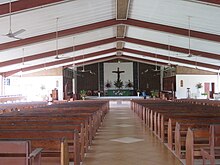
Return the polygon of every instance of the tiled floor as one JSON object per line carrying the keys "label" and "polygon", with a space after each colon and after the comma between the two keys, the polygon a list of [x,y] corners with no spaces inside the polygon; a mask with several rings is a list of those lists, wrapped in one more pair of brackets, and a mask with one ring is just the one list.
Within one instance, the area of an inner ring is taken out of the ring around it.
{"label": "tiled floor", "polygon": [[83,161],[83,165],[182,165],[165,146],[149,131],[147,127],[143,125],[140,119],[127,107],[123,105],[122,106],[118,105],[119,106],[113,106],[110,111],[107,115],[102,127],[99,130],[96,136],[92,146],[86,156],[85,160]]}

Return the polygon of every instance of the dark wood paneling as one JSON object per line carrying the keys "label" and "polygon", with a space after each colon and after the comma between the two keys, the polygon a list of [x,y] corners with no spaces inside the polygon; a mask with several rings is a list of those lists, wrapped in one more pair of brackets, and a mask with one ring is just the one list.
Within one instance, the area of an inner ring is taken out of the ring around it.
{"label": "dark wood paneling", "polygon": [[[147,94],[150,94],[150,91],[154,90],[158,90],[159,92],[160,88],[160,71],[153,71],[155,70],[155,66],[154,65],[150,65],[141,63],[139,65],[139,74],[140,80],[139,78],[140,89],[141,91],[145,90]],[[160,67],[158,67],[158,70],[160,70]]]}
{"label": "dark wood paneling", "polygon": [[[80,92],[82,90],[91,91],[93,95],[93,92],[98,90],[98,63],[94,64],[85,66],[85,70],[90,70],[94,73],[96,74],[91,74],[87,72],[83,73],[78,72],[79,75],[80,73],[80,76],[77,76],[77,91]],[[81,70],[82,70],[82,67],[80,67],[76,69],[78,70],[76,71]]]}
{"label": "dark wood paneling", "polygon": [[100,91],[104,91],[104,64],[103,63],[99,63],[99,68],[98,69],[100,77],[100,83],[99,81],[100,85]]}
{"label": "dark wood paneling", "polygon": [[172,76],[174,77],[168,77],[163,79],[163,90],[168,91],[174,91],[172,90],[176,91],[176,76]]}
{"label": "dark wood paneling", "polygon": [[[138,85],[139,79],[138,80],[139,75],[138,71],[139,67],[139,63],[137,62],[133,62],[133,73],[134,87],[134,91],[137,91],[138,90],[138,86],[140,85]],[[136,95],[135,92],[134,94]]]}
{"label": "dark wood paneling", "polygon": [[73,80],[72,82],[73,76],[73,70],[69,69],[70,68],[67,68],[63,69],[63,87],[64,95],[64,99],[68,99],[72,97],[73,93]]}

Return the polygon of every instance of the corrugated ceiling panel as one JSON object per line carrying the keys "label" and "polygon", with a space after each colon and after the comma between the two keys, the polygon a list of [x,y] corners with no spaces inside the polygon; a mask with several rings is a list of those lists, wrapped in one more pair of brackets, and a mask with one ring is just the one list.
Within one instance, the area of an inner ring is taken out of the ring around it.
{"label": "corrugated ceiling panel", "polygon": [[[136,38],[144,40],[156,42],[166,44],[168,44],[168,40],[170,39],[170,45],[172,45],[185,48],[188,49],[189,47],[189,39],[190,38],[163,32],[162,32],[151,30],[141,28],[133,27],[129,27],[128,29],[127,36],[129,37]],[[191,41],[190,45],[191,49],[199,50],[201,51],[210,52],[218,54],[220,53],[220,50],[219,43],[215,42],[208,41],[204,40],[194,39],[196,38],[191,38],[190,41]]]}
{"label": "corrugated ceiling panel", "polygon": [[[58,39],[58,49],[69,47],[73,46],[73,37],[74,37],[74,43],[75,45],[79,45],[105,39],[114,37],[114,32],[113,27],[108,27],[110,28],[104,28],[87,32],[88,33],[83,33],[73,36],[66,37]],[[31,45],[24,47],[24,55],[23,52],[22,48],[11,49],[1,52],[0,51],[1,61],[2,62],[8,60],[17,58],[21,57],[26,56],[37,54],[53,50],[57,49],[56,48],[56,41],[54,40],[50,40],[52,41],[43,42],[33,45]]]}
{"label": "corrugated ceiling panel", "polygon": [[188,17],[191,16],[191,28],[194,30],[210,33],[216,34],[220,35],[220,8],[212,6],[196,3],[189,2],[180,0],[136,0],[132,2],[132,7],[129,14],[129,17],[135,19],[151,22],[167,25],[172,26],[184,28],[188,29]]}
{"label": "corrugated ceiling panel", "polygon": [[[109,43],[111,44],[106,44],[99,46],[94,47],[83,50],[71,52],[60,56],[62,61],[62,58],[70,58],[75,59],[72,57],[82,56],[80,55],[92,53],[99,51],[102,51],[108,49],[114,48],[115,47],[115,43]],[[50,62],[57,61],[54,56],[51,57],[45,58],[31,61],[29,62],[23,61],[23,63],[12,65],[5,67],[0,67],[0,72],[11,71],[9,70],[19,69],[23,67],[26,67],[34,65],[43,64]],[[97,58],[101,58],[99,57],[94,57],[93,59]],[[114,52],[111,54],[115,54]],[[105,56],[105,54],[102,55]],[[65,65],[67,64],[62,64]]]}
{"label": "corrugated ceiling panel", "polygon": [[[115,5],[113,0],[104,0],[106,1],[98,0],[79,0],[65,3],[44,8],[30,11],[17,14],[12,16],[12,31],[16,31],[20,29],[26,29],[26,32],[22,33],[19,37],[26,38],[52,32],[56,30],[56,18],[59,18],[58,26],[59,30],[67,29],[93,23],[115,18]],[[0,34],[4,34],[8,33],[9,29],[9,17],[0,18],[0,24],[1,28],[0,30]],[[0,37],[0,43],[11,41],[7,39],[9,38],[4,38]]]}
{"label": "corrugated ceiling panel", "polygon": [[216,60],[200,57],[198,56],[188,57],[187,58],[188,54],[179,53],[179,52],[170,51],[162,49],[158,49],[151,47],[139,45],[131,43],[126,43],[125,46],[125,48],[131,48],[129,49],[139,50],[144,52],[148,52],[154,54],[155,54],[155,58],[157,54],[164,55],[162,56],[167,56],[167,60],[168,62],[169,60],[168,56],[169,57],[173,57],[177,58],[184,59],[191,61],[195,61],[195,63],[198,62],[206,63],[215,65],[219,65],[220,67],[220,60]]}

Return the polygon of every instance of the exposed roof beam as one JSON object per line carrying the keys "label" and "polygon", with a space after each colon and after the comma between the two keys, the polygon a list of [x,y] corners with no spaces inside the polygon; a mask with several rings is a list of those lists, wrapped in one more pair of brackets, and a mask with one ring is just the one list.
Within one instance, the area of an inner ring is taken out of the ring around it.
{"label": "exposed roof beam", "polygon": [[[51,5],[63,3],[71,1],[74,1],[72,0],[22,0],[18,1],[12,2],[12,13],[18,13],[33,9],[46,7]],[[9,3],[4,4],[0,5],[0,17],[5,16],[3,15],[8,15],[9,13]]]}
{"label": "exposed roof beam", "polygon": [[[134,61],[144,63],[155,65],[155,61],[151,60],[143,59],[135,57],[133,57],[129,56],[125,54],[121,56],[120,55],[119,59],[122,59]],[[168,65],[168,63],[161,62],[157,62],[158,65]]]}
{"label": "exposed roof beam", "polygon": [[[123,59],[133,61],[144,63],[146,63],[150,64],[155,65],[155,61],[144,59],[139,58],[135,57],[131,57],[127,55],[118,56],[114,55],[115,56],[112,56],[101,58],[97,60],[91,60],[84,62],[77,63],[75,64],[77,67],[83,65],[87,65],[94,64],[94,63],[107,61],[115,59]],[[157,62],[158,65],[168,65],[168,63],[161,62]]]}
{"label": "exposed roof beam", "polygon": [[[124,45],[124,42],[128,42],[141,45],[153,47],[161,49],[168,50],[168,45],[154,42],[148,41],[132,38],[127,37],[123,39],[110,38],[93,42],[74,46],[74,50],[76,51],[85,49],[93,47],[118,41],[116,44],[116,48],[119,49],[123,49]],[[24,62],[25,61],[26,62],[39,59],[42,58],[54,56],[56,55],[56,51],[54,50],[55,51],[44,52],[46,53],[37,54],[29,56],[22,58],[15,59],[3,62],[0,63],[0,67],[4,67],[6,66]],[[220,60],[220,55],[219,55],[212,53],[204,52],[195,50],[191,50],[191,54],[195,55],[199,55],[199,56],[213,59],[218,60]],[[183,48],[174,46],[170,46],[170,51],[173,51],[183,53],[188,53],[188,49]],[[71,47],[67,47],[69,48],[59,49],[58,51],[58,55],[59,55],[71,52],[73,51],[73,48]]]}
{"label": "exposed roof beam", "polygon": [[[14,70],[8,72],[2,73],[3,75],[7,77],[12,75],[16,73],[21,71],[24,72],[41,68],[48,67],[56,65],[58,65],[66,63],[73,62],[73,58],[68,58],[70,59],[66,59],[53,62],[46,63],[28,67],[23,68]],[[169,57],[161,55],[157,55],[157,59],[161,59],[163,60],[181,63],[186,64],[199,66],[212,69],[219,70],[220,68],[219,66],[217,66],[209,64],[201,63],[202,62],[188,61],[188,60],[171,57],[168,59]],[[101,55],[109,53],[116,52],[117,50],[113,48],[114,49],[110,49],[102,51],[89,54],[75,57],[74,58],[75,61],[93,57],[97,57]],[[124,47],[123,52],[128,53],[136,54],[148,57],[155,58],[155,54],[150,53],[136,50],[125,48]],[[167,63],[161,63],[160,61],[161,65],[167,65]],[[155,62],[152,60],[148,60],[148,62]],[[117,57],[123,57],[124,55],[120,56]],[[131,59],[134,57],[130,57]],[[93,60],[96,61],[98,60]]]}
{"label": "exposed roof beam", "polygon": [[[0,67],[4,67],[10,65],[11,65],[19,63],[26,62],[43,58],[54,56],[56,55],[56,50],[52,50],[54,51],[44,52],[46,53],[37,54],[29,56],[22,58],[15,59],[3,62],[0,63]],[[115,38],[109,38],[107,39],[96,41],[89,43],[74,46],[74,51],[82,50],[85,49],[101,45],[111,43],[117,41],[117,39]],[[59,49],[58,51],[58,55],[59,55],[71,52],[73,51],[73,47],[66,47],[68,48]]]}
{"label": "exposed roof beam", "polygon": [[[124,20],[124,25],[125,24],[138,27],[149,29],[160,31],[176,34],[186,36],[188,36],[188,29],[186,29],[175,27],[170,26],[166,25],[159,24],[148,22],[132,19],[131,20],[130,18],[125,21]],[[192,38],[193,37],[201,39],[213,41],[220,42],[220,35],[213,34],[202,32],[191,30],[190,34]]]}
{"label": "exposed roof beam", "polygon": [[73,62],[73,60],[75,61],[84,59],[88,58],[97,57],[101,55],[109,53],[116,52],[116,50],[114,47],[113,49],[109,49],[102,51],[97,52],[83,55],[72,58],[65,59],[52,62],[50,62],[42,64],[35,65],[31,66],[18,69],[13,70],[6,72],[0,74],[4,75],[4,77],[8,77],[21,71],[24,72],[25,72],[38,69],[42,68],[47,67],[63,64]]}
{"label": "exposed roof beam", "polygon": [[117,41],[116,45],[116,49],[120,49],[118,50],[123,49],[125,42],[121,41]]}
{"label": "exposed roof beam", "polygon": [[[125,42],[128,42],[137,44],[147,46],[153,47],[166,50],[169,50],[168,47],[168,45],[154,42],[148,41],[132,38],[127,37],[123,39],[120,39]],[[217,60],[220,60],[220,55],[212,53],[206,52],[190,49],[190,53],[193,55],[209,58]],[[189,53],[189,49],[173,46],[170,45],[170,52],[171,51],[173,51],[187,54]]]}
{"label": "exposed roof beam", "polygon": [[128,16],[128,12],[130,3],[130,0],[116,0],[116,19],[119,20],[126,20]]}
{"label": "exposed roof beam", "polygon": [[75,66],[78,67],[82,66],[83,65],[88,65],[101,62],[107,61],[119,58],[115,55],[114,55],[112,56],[111,56],[100,58],[96,60],[89,60],[85,62],[76,63]]}
{"label": "exposed roof beam", "polygon": [[126,33],[127,29],[125,25],[117,25],[117,36],[115,37],[120,38],[124,38]]}
{"label": "exposed roof beam", "polygon": [[[161,31],[171,33],[187,36],[188,36],[188,29],[177,28],[175,27],[146,22],[138,20],[131,19],[118,21],[113,19],[109,20],[108,20],[91,24],[85,25],[64,30],[58,32],[59,36],[57,37],[64,37],[70,35],[72,35],[88,31],[115,25],[118,24],[125,24],[133,26]],[[12,48],[19,47],[45,41],[53,39],[55,39],[56,35],[55,36],[56,32],[52,32],[52,33],[45,34],[20,40],[0,44],[0,51]],[[193,37],[207,40],[220,42],[220,35],[211,34],[202,32],[195,31],[191,30],[191,37]]]}
{"label": "exposed roof beam", "polygon": [[[72,28],[70,29],[62,30],[58,32],[58,37],[63,37],[80,33],[92,30],[96,30],[97,29],[106,27],[116,25],[117,23],[117,21],[113,19],[109,20],[108,20],[95,23],[81,26]],[[8,49],[22,46],[27,45],[34,44],[32,43],[44,42],[48,40],[55,39],[56,37],[56,32],[52,32],[52,33],[45,34],[37,36],[24,39],[10,42],[6,43],[0,44],[0,51]]]}
{"label": "exposed roof beam", "polygon": [[[116,20],[127,20],[130,6],[130,0],[116,0]],[[127,32],[127,28],[126,25],[122,24],[118,24],[117,27],[117,31],[116,38],[124,38]],[[125,45],[121,42],[117,42],[116,45],[116,49],[122,49],[124,46]]]}
{"label": "exposed roof beam", "polygon": [[[164,60],[169,61],[169,60],[173,62],[178,62],[180,63],[194,65],[199,66],[212,69],[219,70],[220,68],[220,66],[213,65],[199,62],[186,60],[185,59],[181,59],[172,57],[169,57],[161,55],[157,55],[157,59],[160,59]],[[147,52],[143,52],[143,51],[136,50],[125,48],[124,47],[123,52],[131,53],[136,54],[137,54],[148,57],[155,58],[156,58],[155,55],[155,54]]]}
{"label": "exposed roof beam", "polygon": [[200,4],[213,6],[216,7],[220,7],[220,1],[218,0],[183,0],[186,1]]}
{"label": "exposed roof beam", "polygon": [[209,3],[216,4],[220,5],[220,1],[218,0],[197,0],[199,1]]}

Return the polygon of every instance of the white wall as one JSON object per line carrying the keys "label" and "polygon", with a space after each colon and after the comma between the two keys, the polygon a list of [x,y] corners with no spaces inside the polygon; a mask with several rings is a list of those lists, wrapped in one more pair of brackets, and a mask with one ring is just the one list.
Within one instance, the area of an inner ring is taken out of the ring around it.
{"label": "white wall", "polygon": [[[218,76],[216,75],[176,75],[176,95],[178,99],[181,98],[186,98],[187,96],[187,88],[190,88],[191,94],[191,98],[193,98],[197,97],[198,92],[196,87],[196,84],[201,83],[203,87],[200,89],[201,93],[204,93],[204,83],[215,83],[215,92],[219,92],[218,81]],[[183,80],[183,87],[180,87],[180,81]],[[211,86],[210,89],[211,91]]]}
{"label": "white wall", "polygon": [[[33,101],[43,100],[44,95],[45,96],[49,96],[52,92],[52,89],[57,88],[58,90],[58,94],[59,100],[63,100],[63,77],[61,76],[38,76],[36,77],[10,77],[10,85],[6,85],[5,88],[5,95],[11,95],[22,94],[23,96],[27,96],[28,100]],[[44,86],[45,88],[43,91],[40,86]]]}
{"label": "white wall", "polygon": [[125,72],[120,74],[120,78],[123,82],[124,86],[123,85],[123,89],[125,89],[125,85],[128,80],[130,80],[133,84],[133,62],[124,62],[120,63],[104,63],[104,87],[107,81],[108,80],[112,82],[112,88],[108,88],[111,89],[115,89],[114,82],[115,81],[117,80],[117,75],[116,73],[112,73],[112,71],[117,71],[118,66],[120,71],[125,71]]}

